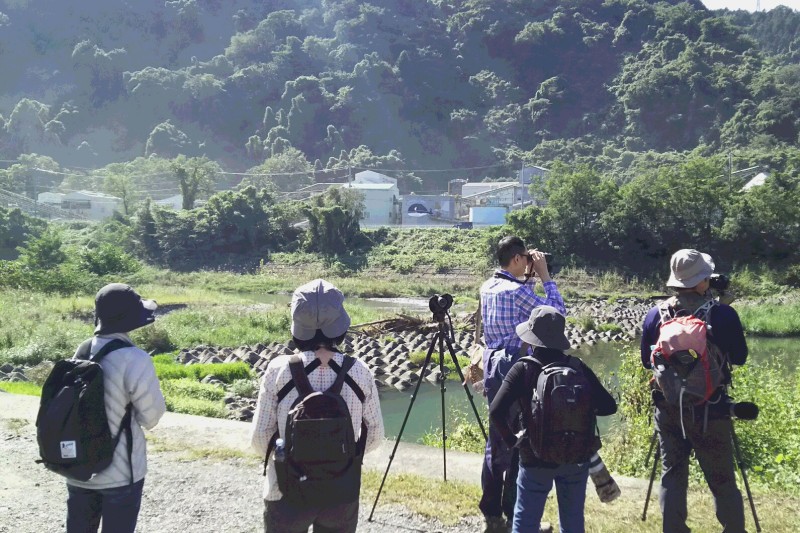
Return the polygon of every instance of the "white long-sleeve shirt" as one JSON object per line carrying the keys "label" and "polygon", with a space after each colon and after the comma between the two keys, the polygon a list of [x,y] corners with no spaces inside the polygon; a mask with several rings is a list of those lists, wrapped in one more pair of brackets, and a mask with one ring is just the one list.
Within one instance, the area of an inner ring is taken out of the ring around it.
{"label": "white long-sleeve shirt", "polygon": [[[277,429],[281,437],[285,438],[284,432],[289,410],[298,395],[297,389],[293,388],[279,404],[276,394],[292,379],[289,364],[289,355],[274,358],[269,364],[262,379],[260,391],[251,429],[251,446],[263,457],[266,453],[269,441]],[[366,364],[357,359],[348,374],[362,390],[365,396],[363,404],[346,383],[343,387],[341,394],[349,410],[356,439],[360,437],[362,419],[367,426],[367,437],[365,447],[365,453],[377,448],[384,440],[384,429],[378,394],[372,374]],[[325,391],[333,384],[338,374],[326,364],[315,369],[308,376],[311,387],[316,391]],[[270,460],[263,495],[265,500],[272,501],[281,499],[282,495],[278,487],[274,461]],[[311,351],[299,354],[305,367],[317,356]],[[332,358],[341,366],[343,360],[343,354],[336,353]]]}
{"label": "white long-sleeve shirt", "polygon": [[[145,477],[147,471],[146,452],[146,442],[142,428],[151,429],[156,425],[166,410],[165,402],[151,357],[138,347],[132,346],[115,350],[106,355],[100,362],[103,371],[106,414],[112,436],[116,436],[119,431],[128,403],[133,403],[132,429],[133,445],[132,449],[133,481],[137,482]],[[123,430],[110,466],[86,482],[68,479],[67,484],[90,489],[104,489],[124,486],[131,483],[131,470],[129,466],[127,436]],[[93,356],[107,343],[114,339],[120,339],[133,344],[129,337],[123,333],[96,336],[92,340],[90,352]]]}

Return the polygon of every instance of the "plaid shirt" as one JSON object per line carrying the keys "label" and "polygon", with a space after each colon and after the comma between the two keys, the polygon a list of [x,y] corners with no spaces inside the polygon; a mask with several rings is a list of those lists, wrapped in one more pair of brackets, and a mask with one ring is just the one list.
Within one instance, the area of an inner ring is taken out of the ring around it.
{"label": "plaid shirt", "polygon": [[[544,282],[545,298],[534,293],[535,279],[531,278],[525,283],[518,283],[504,278],[492,277],[481,285],[480,292],[484,342],[489,349],[503,348],[512,352],[517,351],[522,343],[516,333],[516,326],[528,320],[533,309],[542,305],[550,305],[566,316],[566,307],[554,281]],[[495,272],[514,278],[509,272],[501,269]]]}

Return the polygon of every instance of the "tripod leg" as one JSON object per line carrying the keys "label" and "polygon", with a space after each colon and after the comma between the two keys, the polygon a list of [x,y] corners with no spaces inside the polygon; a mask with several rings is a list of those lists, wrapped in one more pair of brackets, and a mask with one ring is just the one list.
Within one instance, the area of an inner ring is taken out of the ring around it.
{"label": "tripod leg", "polygon": [[[649,461],[652,456],[653,462],[643,511],[641,519],[642,521],[646,521],[646,517],[651,495],[657,467],[660,461],[660,445],[657,441],[657,432],[654,431],[651,441],[647,461]],[[645,466],[648,465],[646,461]]]}
{"label": "tripod leg", "polygon": [[407,410],[390,456],[389,461],[371,510],[368,520],[371,522],[376,507],[387,477],[405,427],[415,400],[417,398],[420,386],[424,377],[424,374],[430,363],[432,353],[434,349],[435,343],[431,343],[420,371],[416,386]]}
{"label": "tripod leg", "polygon": [[761,529],[757,514],[752,494],[750,490],[749,484],[744,463],[739,445],[738,439],[734,431],[733,420],[731,420],[731,432],[737,463],[743,479],[746,491],[757,532],[760,533]]}
{"label": "tripod leg", "polygon": [[447,436],[446,429],[445,396],[446,388],[445,384],[446,380],[446,375],[444,365],[444,359],[443,352],[444,348],[443,341],[444,336],[440,330],[435,336],[432,343],[435,343],[438,336],[439,356],[440,378],[441,404],[442,438],[443,464],[443,478],[445,482],[447,481],[446,460],[446,442]]}
{"label": "tripod leg", "polygon": [[442,335],[445,340],[451,357],[453,361],[460,380],[467,396],[472,409],[483,435],[484,440],[488,440],[488,437],[480,416],[474,402],[473,397],[469,390],[469,385],[466,384],[464,376],[459,364],[453,347],[449,337],[445,335]]}

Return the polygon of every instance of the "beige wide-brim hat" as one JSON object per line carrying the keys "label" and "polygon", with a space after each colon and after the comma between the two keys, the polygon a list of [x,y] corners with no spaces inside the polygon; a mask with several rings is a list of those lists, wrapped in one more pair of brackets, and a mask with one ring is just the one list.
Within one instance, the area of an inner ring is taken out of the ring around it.
{"label": "beige wide-brim hat", "polygon": [[711,256],[693,249],[680,249],[672,255],[670,263],[671,274],[666,286],[673,288],[691,288],[695,287],[706,278],[709,278],[714,271],[715,265]]}

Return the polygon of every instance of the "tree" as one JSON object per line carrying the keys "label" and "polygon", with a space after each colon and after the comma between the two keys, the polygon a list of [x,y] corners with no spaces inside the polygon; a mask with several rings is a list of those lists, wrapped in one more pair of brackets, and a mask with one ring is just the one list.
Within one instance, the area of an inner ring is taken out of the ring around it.
{"label": "tree", "polygon": [[206,156],[189,158],[180,154],[172,163],[172,169],[177,180],[183,196],[182,207],[185,210],[193,209],[195,202],[200,195],[213,193],[215,181],[220,169],[217,163],[210,161]]}
{"label": "tree", "polygon": [[266,188],[281,191],[294,191],[313,183],[312,172],[313,168],[301,151],[293,147],[289,147],[282,152],[268,158],[260,165],[247,170],[249,175],[243,181],[244,186],[251,185],[258,189]]}

